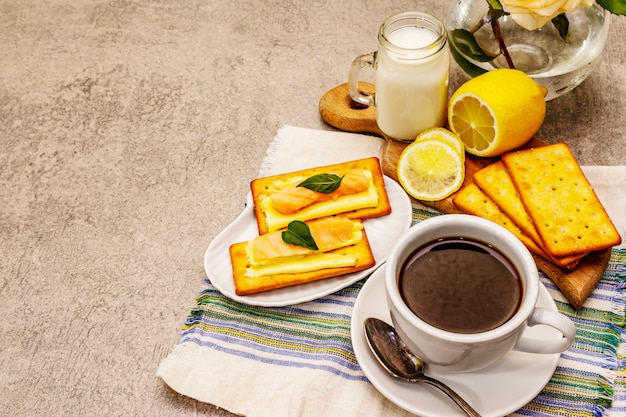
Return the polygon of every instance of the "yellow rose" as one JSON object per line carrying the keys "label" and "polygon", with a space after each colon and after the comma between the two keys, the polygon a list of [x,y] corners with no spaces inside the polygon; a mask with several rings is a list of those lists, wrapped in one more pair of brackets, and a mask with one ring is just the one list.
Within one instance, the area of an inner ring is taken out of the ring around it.
{"label": "yellow rose", "polygon": [[571,11],[580,6],[589,7],[593,5],[596,0],[499,0],[505,12],[510,14],[514,21],[519,25],[528,30],[534,30],[541,27],[555,17],[562,13]]}

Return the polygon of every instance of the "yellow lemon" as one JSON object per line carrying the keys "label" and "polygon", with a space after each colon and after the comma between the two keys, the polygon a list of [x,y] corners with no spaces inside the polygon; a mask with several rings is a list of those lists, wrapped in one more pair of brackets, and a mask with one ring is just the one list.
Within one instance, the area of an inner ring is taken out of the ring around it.
{"label": "yellow lemon", "polygon": [[464,145],[459,136],[447,129],[439,127],[435,127],[426,130],[422,132],[416,137],[415,141],[430,140],[434,140],[441,141],[448,144],[454,148],[464,159],[464,151],[465,153]]}
{"label": "yellow lemon", "polygon": [[479,156],[497,156],[521,146],[528,142],[539,129],[544,121],[546,110],[545,97],[547,90],[522,71],[510,69],[497,69],[481,75],[466,82],[456,90],[449,101],[448,120],[450,129],[460,137],[468,153]]}
{"label": "yellow lemon", "polygon": [[414,141],[404,149],[399,158],[397,168],[397,175],[400,183],[407,193],[418,200],[431,201],[440,200],[450,195],[459,189],[463,183],[465,173],[464,160],[464,154],[460,154],[455,146],[438,139],[423,139]]}

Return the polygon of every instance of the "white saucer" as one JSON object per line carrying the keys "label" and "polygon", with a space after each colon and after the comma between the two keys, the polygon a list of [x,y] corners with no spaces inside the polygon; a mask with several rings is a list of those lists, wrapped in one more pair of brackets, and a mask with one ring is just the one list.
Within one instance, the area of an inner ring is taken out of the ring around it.
{"label": "white saucer", "polygon": [[369,275],[385,261],[389,251],[400,235],[410,228],[412,221],[412,207],[409,197],[399,184],[385,176],[385,185],[392,209],[391,213],[386,216],[364,220],[364,225],[376,263],[373,267],[363,271],[295,286],[244,296],[237,296],[232,275],[232,269],[229,253],[229,248],[232,243],[247,241],[258,235],[257,222],[254,214],[252,198],[249,193],[246,207],[235,220],[226,227],[211,243],[205,253],[204,261],[205,271],[212,284],[224,295],[241,303],[258,306],[286,306],[312,300],[333,293],[354,283]]}
{"label": "white saucer", "polygon": [[[507,415],[522,407],[534,398],[549,381],[555,370],[560,354],[550,354],[546,355],[517,352],[509,352],[501,361],[483,370],[470,373],[457,373],[431,372],[426,368],[426,374],[438,379],[445,383],[457,392],[484,417],[498,417]],[[423,384],[410,384],[395,379],[384,370],[373,355],[366,342],[363,327],[364,320],[369,317],[375,317],[391,323],[385,296],[384,264],[370,277],[361,290],[356,301],[351,322],[351,337],[356,357],[364,373],[374,386],[388,399],[405,410],[424,417],[466,416],[447,396],[434,388]],[[549,340],[562,337],[558,331],[546,326],[536,326],[526,330],[525,335],[533,338]],[[543,285],[541,287],[537,306],[557,311],[556,305]]]}

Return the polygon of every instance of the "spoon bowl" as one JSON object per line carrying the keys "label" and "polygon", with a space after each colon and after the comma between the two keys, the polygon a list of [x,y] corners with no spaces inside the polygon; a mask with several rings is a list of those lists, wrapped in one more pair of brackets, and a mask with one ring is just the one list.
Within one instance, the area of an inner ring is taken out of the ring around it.
{"label": "spoon bowl", "polygon": [[400,338],[397,332],[392,326],[385,322],[376,318],[367,318],[364,323],[364,329],[368,345],[381,365],[394,377],[409,383],[426,383],[439,389],[449,397],[470,417],[480,417],[480,414],[473,409],[465,400],[449,387],[442,382],[425,375],[423,361],[411,351]]}

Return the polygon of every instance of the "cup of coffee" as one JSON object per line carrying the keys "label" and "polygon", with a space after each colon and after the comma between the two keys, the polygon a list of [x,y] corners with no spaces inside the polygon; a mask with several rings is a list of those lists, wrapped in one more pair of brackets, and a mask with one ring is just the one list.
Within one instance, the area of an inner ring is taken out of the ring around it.
{"label": "cup of coffee", "polygon": [[[450,214],[434,217],[416,224],[399,239],[390,251],[385,267],[385,283],[388,303],[393,323],[403,341],[428,364],[452,372],[469,372],[481,369],[495,363],[511,350],[540,354],[560,353],[568,349],[574,341],[576,331],[573,322],[558,312],[537,307],[540,285],[536,264],[526,247],[512,234],[504,228],[480,217],[462,214]],[[521,336],[527,326],[547,325],[564,334],[562,339],[540,340],[531,339]]]}
{"label": "cup of coffee", "polygon": [[[353,62],[349,75],[349,92],[351,99],[366,106],[375,106],[377,126],[387,135],[395,140],[413,141],[419,133],[429,128],[443,126],[447,120],[447,104],[450,61],[446,30],[442,22],[427,13],[417,12],[404,12],[388,18],[380,27],[378,34],[378,50],[358,56]],[[359,88],[358,83],[360,71],[365,67],[372,67],[375,72],[375,95],[364,94]]]}

